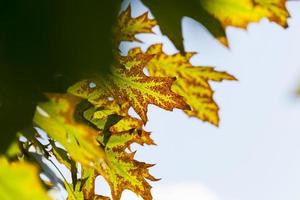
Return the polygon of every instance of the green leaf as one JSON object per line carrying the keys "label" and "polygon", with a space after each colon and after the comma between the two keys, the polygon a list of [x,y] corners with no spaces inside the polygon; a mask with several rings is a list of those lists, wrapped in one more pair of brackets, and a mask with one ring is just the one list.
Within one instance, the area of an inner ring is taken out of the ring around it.
{"label": "green leaf", "polygon": [[196,20],[205,26],[210,33],[221,41],[225,44],[227,44],[226,34],[220,22],[214,17],[205,10],[200,4],[201,0],[175,0],[177,1],[169,0],[143,0],[146,6],[148,6],[156,19],[159,26],[163,34],[165,34],[172,40],[175,45],[179,50],[183,51],[183,39],[182,34],[181,21],[184,16],[190,17]]}
{"label": "green leaf", "polygon": [[153,12],[154,16],[157,20],[163,33],[170,37],[170,38],[178,49],[182,51],[183,47],[181,29],[181,19],[185,16],[190,17],[201,23],[209,32],[225,45],[227,45],[227,40],[225,30],[227,26],[232,26],[246,28],[249,23],[258,21],[263,18],[267,18],[272,21],[277,23],[283,27],[287,27],[287,20],[289,14],[286,8],[286,0],[175,0],[177,1],[167,0],[162,1],[158,0],[142,0],[149,7],[151,12]]}
{"label": "green leaf", "polygon": [[0,120],[1,124],[0,139],[0,152],[4,153],[6,149],[15,138],[16,132],[28,126],[32,126],[32,120],[36,104],[43,99],[42,92],[65,92],[66,88],[72,84],[84,78],[88,78],[92,76],[96,73],[104,74],[108,72],[113,59],[113,39],[112,30],[115,25],[121,1],[101,0],[103,1],[93,0],[88,1],[72,0],[42,0],[44,1],[34,0],[27,1],[21,0],[11,0],[0,2],[0,44],[1,48],[0,61]]}
{"label": "green leaf", "polygon": [[36,125],[42,129],[54,140],[60,143],[66,150],[74,161],[81,163],[83,167],[93,167],[99,163],[102,162],[105,156],[103,151],[101,147],[97,141],[98,131],[92,127],[81,122],[76,121],[74,117],[76,106],[80,103],[81,99],[71,95],[65,94],[66,95],[58,94],[48,94],[49,101],[44,103],[40,103],[37,110],[35,114],[34,121]]}

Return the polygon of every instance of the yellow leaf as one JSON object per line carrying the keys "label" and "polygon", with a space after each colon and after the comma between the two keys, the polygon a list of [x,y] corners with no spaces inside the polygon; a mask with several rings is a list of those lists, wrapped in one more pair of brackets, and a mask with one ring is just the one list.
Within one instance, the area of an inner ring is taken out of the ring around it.
{"label": "yellow leaf", "polygon": [[234,26],[239,27],[246,28],[250,22],[256,22],[260,20],[265,17],[272,21],[277,23],[284,27],[288,26],[287,25],[287,19],[289,15],[285,5],[287,0],[225,0],[202,0],[201,3],[205,10],[217,18],[222,24],[224,28],[228,26]]}
{"label": "yellow leaf", "polygon": [[[111,135],[107,141],[105,134],[105,127],[98,137],[98,141],[101,143],[105,153],[105,162],[101,163],[96,169],[98,174],[104,177],[111,187],[112,195],[114,200],[119,200],[123,191],[127,189],[131,190],[145,199],[152,199],[150,191],[150,186],[146,180],[147,179],[154,181],[157,180],[148,173],[148,168],[153,166],[134,160],[134,153],[129,153],[131,144],[135,143],[142,145],[146,144],[149,145],[154,145],[153,141],[150,137],[150,133],[143,130],[144,121],[128,116],[130,115],[120,112],[125,115],[115,124],[113,124],[107,129]],[[92,121],[90,117],[86,118],[92,123],[98,126],[97,121],[103,119],[103,115],[98,115],[98,111],[95,109],[89,109],[89,116],[93,116]],[[109,106],[108,101],[105,107],[101,107],[105,110],[110,108],[114,111],[113,114],[120,113],[116,102],[111,101]],[[99,196],[98,198],[106,199],[106,197]]]}
{"label": "yellow leaf", "polygon": [[40,181],[37,167],[33,165],[26,162],[19,161],[17,162],[13,162],[9,163],[4,157],[0,157],[0,200],[20,200],[18,199],[26,200],[49,200],[51,199],[47,194],[46,190],[43,187]]}
{"label": "yellow leaf", "polygon": [[73,185],[65,182],[64,184],[67,192],[68,194],[67,200],[85,200],[84,197],[84,195],[80,188],[80,182],[78,182],[75,186],[75,188],[73,188]]}
{"label": "yellow leaf", "polygon": [[123,132],[125,131],[129,131],[135,129],[141,130],[143,126],[143,121],[140,120],[129,116],[122,118],[118,123],[114,124],[116,125],[111,126],[109,130],[113,133]]}
{"label": "yellow leaf", "polygon": [[149,19],[148,14],[148,12],[145,13],[135,18],[132,17],[131,12],[131,8],[129,5],[128,7],[125,11],[121,12],[121,13],[118,19],[117,31],[116,37],[118,42],[123,41],[139,41],[135,36],[136,34],[145,33],[152,33],[152,28],[157,25],[156,21],[153,19]]}
{"label": "yellow leaf", "polygon": [[[190,58],[195,54],[191,53],[187,53],[184,55],[180,53],[177,53],[173,55],[168,55],[163,52],[161,44],[157,44],[152,46],[147,50],[147,54],[155,55],[148,64],[147,68],[150,74],[154,76],[173,77],[177,78],[172,87],[172,91],[184,97],[185,100],[191,108],[190,110],[184,110],[188,115],[196,117],[204,121],[207,121],[215,125],[218,125],[219,121],[218,111],[219,109],[217,105],[213,99],[213,91],[209,85],[209,81],[235,80],[234,77],[225,72],[219,72],[210,67],[206,67],[194,66],[189,62]],[[136,49],[131,51],[141,52],[141,50]]]}
{"label": "yellow leaf", "polygon": [[95,199],[95,182],[97,174],[96,170],[92,169],[88,169],[82,168],[82,185],[81,189],[83,192],[85,198],[83,199],[86,199],[90,200]]}
{"label": "yellow leaf", "polygon": [[34,123],[42,129],[54,140],[60,143],[67,151],[70,155],[72,159],[76,161],[81,163],[85,167],[90,167],[92,168],[99,163],[103,162],[104,154],[102,149],[97,141],[98,132],[91,127],[75,120],[74,115],[77,106],[81,100],[77,97],[67,94],[48,94],[49,102],[40,103],[34,117]]}
{"label": "yellow leaf", "polygon": [[111,127],[114,133],[105,144],[104,141],[104,133],[97,131],[91,127],[83,124],[75,120],[74,115],[81,100],[77,97],[67,94],[48,94],[49,102],[40,103],[34,118],[34,122],[47,133],[55,141],[59,142],[67,151],[70,155],[72,159],[80,163],[85,171],[83,171],[83,179],[78,181],[73,185],[66,183],[66,188],[69,194],[68,200],[83,199],[105,199],[106,197],[93,195],[94,180],[97,175],[101,175],[106,179],[110,186],[112,191],[113,200],[119,200],[122,193],[125,189],[131,190],[147,200],[152,199],[150,191],[150,186],[146,179],[155,181],[156,179],[150,175],[148,169],[151,165],[134,160],[134,153],[128,153],[124,150],[129,149],[132,143],[142,144],[154,144],[152,139],[150,138],[150,134],[142,130],[143,123],[137,119],[129,119],[129,116],[125,117],[126,120],[115,127]]}
{"label": "yellow leaf", "polygon": [[120,116],[128,116],[128,110],[130,106],[129,106],[128,102],[123,102],[120,104],[117,102],[113,100],[111,101],[104,99],[100,107],[98,104],[98,107],[94,113],[93,116],[94,119],[105,120],[109,115],[116,114]]}
{"label": "yellow leaf", "polygon": [[112,73],[107,76],[89,80],[84,80],[76,84],[69,88],[68,92],[72,94],[89,100],[94,105],[97,107],[103,105],[103,99],[111,98],[121,105],[124,102],[128,102],[139,115],[145,123],[147,120],[147,110],[148,104],[153,104],[158,106],[167,110],[173,110],[173,108],[188,109],[188,107],[182,97],[172,92],[170,88],[174,81],[174,78],[164,77],[158,77],[146,76],[143,71],[146,64],[151,60],[153,56],[140,53],[134,53],[132,51],[130,55],[117,58],[120,63],[115,65],[112,70]]}
{"label": "yellow leaf", "polygon": [[[134,143],[142,145],[146,144],[151,145],[155,144],[150,137],[150,133],[143,130],[144,123],[141,120],[131,117],[128,114],[119,121],[108,128],[108,129],[111,134],[106,141],[105,130],[104,129],[98,137],[98,140],[104,148],[106,159],[97,169],[97,173],[104,177],[111,187],[112,195],[114,200],[119,200],[123,191],[127,189],[131,190],[145,199],[148,200],[152,199],[150,191],[150,186],[146,180],[147,179],[154,181],[157,180],[148,173],[148,168],[153,166],[134,160],[134,153],[128,153],[127,150],[131,151],[129,146]],[[95,112],[88,114],[94,116],[94,119],[89,121],[97,125],[97,111],[93,111]],[[112,106],[116,104],[111,101]],[[97,197],[100,198],[107,199],[104,197]],[[103,118],[101,114],[99,118]]]}
{"label": "yellow leaf", "polygon": [[249,23],[258,21],[263,18],[267,18],[272,21],[277,23],[283,27],[287,27],[287,20],[289,14],[286,8],[286,0],[188,0],[190,1],[182,0],[142,0],[150,9],[158,23],[162,32],[168,36],[179,50],[183,52],[184,50],[182,42],[183,39],[181,31],[181,21],[184,16],[190,17],[202,24],[211,34],[226,46],[228,42],[226,37],[225,28],[228,26],[233,26],[246,28]]}
{"label": "yellow leaf", "polygon": [[[142,145],[147,144],[151,145],[153,142],[148,132],[143,131],[136,131],[132,132],[126,132],[116,133],[112,135],[105,147],[105,151],[107,160],[107,166],[102,168],[102,170],[98,173],[103,176],[109,184],[112,192],[112,196],[114,200],[119,200],[123,191],[126,189],[130,190],[139,195],[145,200],[151,200],[152,196],[150,191],[151,187],[146,180],[156,181],[157,179],[150,175],[148,168],[154,166],[149,164],[148,164],[134,160],[134,153],[128,153],[124,150],[131,147],[129,146],[133,143],[137,143]],[[98,139],[100,142],[104,140],[104,135],[100,135]]]}
{"label": "yellow leaf", "polygon": [[91,168],[82,168],[82,178],[76,181],[75,185],[64,182],[65,187],[68,193],[68,197],[67,200],[96,200],[98,199],[105,198],[95,195],[95,180],[97,175],[96,170],[95,170]]}

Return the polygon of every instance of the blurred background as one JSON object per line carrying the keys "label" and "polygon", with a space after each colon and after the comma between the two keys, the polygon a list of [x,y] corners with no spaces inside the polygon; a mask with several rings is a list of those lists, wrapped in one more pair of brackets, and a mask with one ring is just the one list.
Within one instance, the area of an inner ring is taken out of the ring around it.
{"label": "blurred background", "polygon": [[[183,19],[184,46],[186,50],[199,53],[192,58],[193,65],[206,66],[214,66],[218,70],[224,70],[238,78],[238,82],[211,83],[215,92],[215,99],[220,107],[221,122],[219,128],[193,118],[189,118],[179,110],[172,112],[161,110],[154,106],[149,108],[149,121],[145,129],[152,131],[152,136],[158,146],[154,147],[134,147],[138,150],[137,159],[157,164],[151,171],[153,175],[163,179],[153,185],[154,200],[254,200],[296,200],[300,198],[300,100],[297,96],[297,91],[300,81],[300,12],[300,2],[289,2],[288,6],[291,16],[289,23],[289,28],[285,30],[279,26],[264,19],[259,23],[250,24],[247,31],[235,28],[227,28],[230,46],[228,50],[215,39],[197,22],[187,17]],[[145,43],[122,43],[122,50],[125,55],[129,48],[140,46],[145,49],[153,43],[164,42],[164,51],[171,54],[177,52],[171,42],[155,28],[156,35],[139,34],[138,38]],[[132,4],[132,14],[136,16],[142,13],[147,9],[137,0],[124,2],[124,7],[130,3]],[[107,187],[99,177],[97,181],[97,191],[110,195]],[[132,192],[124,192],[123,200],[133,200],[138,199]]]}

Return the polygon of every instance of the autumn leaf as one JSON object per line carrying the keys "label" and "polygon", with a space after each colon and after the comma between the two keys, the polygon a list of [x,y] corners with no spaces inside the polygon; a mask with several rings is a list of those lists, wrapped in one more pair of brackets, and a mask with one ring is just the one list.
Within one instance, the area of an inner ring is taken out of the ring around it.
{"label": "autumn leaf", "polygon": [[4,157],[0,157],[0,200],[17,200],[15,199],[29,200],[35,199],[42,200],[50,200],[51,198],[47,195],[47,191],[43,187],[39,178],[38,168],[32,164],[22,161],[8,162]]}
{"label": "autumn leaf", "polygon": [[191,17],[202,24],[212,35],[227,45],[227,41],[225,32],[220,22],[202,7],[199,0],[179,0],[175,1],[171,0],[166,0],[162,1],[158,0],[143,0],[146,6],[148,6],[150,10],[153,14],[163,34],[166,34],[180,51],[184,51],[183,45],[182,26],[181,28],[182,18],[185,16]]}
{"label": "autumn leaf", "polygon": [[82,178],[76,181],[76,183],[71,184],[66,182],[64,183],[67,193],[68,191],[68,196],[67,200],[111,200],[107,197],[105,197],[100,195],[96,195],[95,192],[95,182],[97,175],[96,170],[89,168],[82,168]]}
{"label": "autumn leaf", "polygon": [[[38,102],[43,101],[43,92],[65,92],[66,88],[78,81],[88,77],[92,74],[96,73],[106,73],[113,61],[113,46],[112,42],[113,38],[112,30],[116,23],[121,1],[101,0],[103,1],[94,0],[90,1],[70,0],[62,1],[58,0],[50,1],[44,1],[35,0],[31,1],[7,1],[0,7],[1,35],[0,46],[3,48],[0,61],[0,119],[1,123],[0,140],[0,152],[4,153],[8,147],[16,138],[16,133],[24,128],[31,126],[35,108]],[[18,113],[18,120],[14,120],[16,113]]]}
{"label": "autumn leaf", "polygon": [[76,106],[80,103],[81,99],[77,97],[67,94],[48,94],[49,101],[39,104],[36,112],[34,118],[34,123],[43,130],[54,140],[62,145],[70,155],[72,159],[76,161],[81,163],[85,167],[89,167],[93,168],[97,163],[103,162],[104,153],[97,141],[98,131],[95,129],[81,122],[79,122],[74,119],[74,115],[76,108]]}
{"label": "autumn leaf", "polygon": [[83,192],[85,198],[83,199],[95,199],[95,182],[97,175],[97,174],[96,170],[92,169],[89,168],[89,169],[82,168],[81,188],[81,189]]}
{"label": "autumn leaf", "polygon": [[[143,123],[131,121],[131,123],[121,123],[114,128],[115,123],[110,127],[113,133],[107,142],[104,142],[104,130],[98,131],[90,126],[81,123],[75,120],[74,115],[76,108],[80,102],[80,98],[67,94],[48,94],[49,101],[39,104],[33,121],[50,136],[54,140],[60,143],[67,151],[72,159],[82,164],[83,169],[90,169],[96,171],[94,175],[88,174],[85,178],[91,178],[101,174],[107,181],[110,184],[114,200],[119,200],[121,194],[125,189],[129,189],[147,199],[151,199],[150,186],[145,179],[156,180],[148,173],[148,168],[153,166],[134,160],[134,153],[127,153],[125,150],[133,143],[142,144],[154,144],[148,132],[142,130]],[[91,190],[93,180],[87,179],[86,181],[80,180],[72,185],[66,185],[69,195],[69,199],[83,199],[87,194],[91,194]],[[102,199],[105,197],[96,196],[92,198]]]}
{"label": "autumn leaf", "polygon": [[[150,137],[150,133],[144,130],[143,129],[144,121],[131,117],[127,113],[121,120],[107,128],[102,130],[97,139],[101,143],[104,148],[106,159],[97,170],[98,174],[104,177],[110,186],[112,194],[113,200],[119,200],[123,191],[128,189],[143,197],[146,200],[152,199],[150,191],[151,186],[149,184],[146,179],[154,181],[157,180],[149,174],[148,168],[152,166],[148,164],[134,160],[134,153],[128,152],[131,151],[131,145],[134,143],[142,145],[155,145],[154,141]],[[96,114],[103,111],[88,109],[89,114],[85,115],[87,118],[92,123],[99,127],[97,118],[102,119],[103,115]],[[107,141],[106,139],[106,131],[109,131],[111,135]],[[115,108],[116,102],[112,101],[110,105]],[[117,113],[122,114],[122,112],[114,112]],[[118,109],[114,109],[112,110],[118,111]]]}
{"label": "autumn leaf", "polygon": [[228,43],[225,32],[225,28],[228,26],[233,26],[246,28],[249,23],[258,21],[263,18],[267,18],[274,22],[275,22],[284,27],[287,27],[287,19],[289,15],[285,5],[287,0],[210,0],[179,0],[175,1],[171,0],[166,0],[162,1],[158,0],[142,0],[150,9],[154,16],[157,20],[163,33],[167,35],[174,43],[179,50],[183,51],[181,24],[181,21],[184,16],[190,17],[201,23],[207,30],[223,44],[227,45]]}
{"label": "autumn leaf", "polygon": [[[72,184],[65,182],[65,186],[68,193],[68,200],[83,200],[87,199],[92,200],[108,200],[111,198],[95,194],[95,181],[97,176],[100,175],[104,177],[110,185],[112,192],[112,196],[114,200],[119,200],[123,191],[127,189],[131,190],[137,194],[142,196],[145,200],[152,199],[150,191],[150,186],[145,179],[149,179],[153,181],[157,180],[148,173],[148,168],[152,166],[135,160],[133,159],[134,153],[126,153],[125,149],[130,147],[133,142],[143,145],[144,144],[154,144],[148,132],[138,133],[124,133],[124,132],[113,136],[106,145],[105,151],[107,157],[105,162],[97,170],[90,168],[82,168],[82,178]],[[103,140],[103,135],[100,135],[98,139]]]}
{"label": "autumn leaf", "polygon": [[106,123],[109,117],[110,116],[114,115],[118,115],[120,118],[117,122],[113,124],[108,128],[111,133],[115,133],[127,131],[134,129],[142,129],[144,123],[140,120],[129,115],[128,111],[129,107],[129,106],[128,102],[124,102],[124,103],[120,105],[116,101],[112,101],[106,100],[107,101],[103,101],[103,103],[101,107],[97,108],[91,107],[85,111],[84,112],[83,114],[86,120],[87,120],[94,124],[99,129],[103,130]]}
{"label": "autumn leaf", "polygon": [[167,110],[172,110],[173,108],[188,109],[188,107],[183,98],[170,90],[171,86],[175,79],[168,77],[158,77],[146,76],[143,71],[146,64],[152,59],[153,55],[148,55],[141,53],[137,54],[130,54],[126,56],[120,56],[118,59],[120,63],[114,66],[111,74],[107,76],[94,79],[86,80],[80,82],[70,87],[68,92],[72,94],[88,100],[91,103],[97,107],[101,107],[103,103],[103,99],[111,98],[120,104],[127,101],[139,115],[145,123],[147,120],[147,107],[150,103]]}
{"label": "autumn leaf", "polygon": [[126,10],[122,11],[118,18],[118,23],[116,29],[116,39],[118,42],[123,41],[139,41],[135,36],[136,34],[145,33],[153,33],[152,28],[157,25],[156,20],[152,19],[149,19],[148,15],[148,11],[143,14],[137,17],[133,18],[131,12],[131,6],[129,5]]}
{"label": "autumn leaf", "polygon": [[[80,98],[67,94],[48,94],[49,101],[44,103],[40,103],[35,114],[34,122],[41,128],[51,137],[50,141],[51,147],[50,151],[55,158],[69,169],[72,175],[72,183],[64,181],[64,185],[68,194],[68,200],[83,200],[87,199],[91,200],[104,199],[106,198],[94,194],[94,187],[96,175],[96,169],[100,167],[99,163],[104,163],[104,153],[102,148],[97,140],[98,134],[96,130],[89,126],[79,122],[75,119],[78,109],[82,106]],[[76,163],[74,160],[82,164],[82,178],[77,180],[77,170]],[[65,149],[57,146],[58,141]]]}
{"label": "autumn leaf", "polygon": [[[131,149],[131,144],[135,143],[142,145],[154,145],[155,143],[151,138],[149,132],[143,130],[143,121],[132,117],[127,114],[119,121],[111,126],[107,130],[111,134],[108,141],[105,136],[106,132],[105,127],[98,137],[98,140],[104,148],[106,158],[106,162],[101,164],[100,171],[97,171],[100,175],[104,177],[110,186],[112,194],[113,200],[119,200],[123,191],[128,189],[143,197],[143,199],[148,200],[152,199],[152,196],[150,192],[151,187],[145,179],[156,181],[154,177],[149,174],[148,167],[154,166],[134,160],[134,153],[130,153]],[[91,122],[98,126],[97,115],[98,110],[94,110],[94,114],[90,113],[89,116],[94,116],[90,122]],[[111,105],[115,105],[113,101]]]}
{"label": "autumn leaf", "polygon": [[110,127],[110,129],[109,129],[112,133],[116,133],[120,132],[129,131],[135,129],[142,130],[143,125],[143,121],[140,120],[129,116],[122,118],[119,122]]}
{"label": "autumn leaf", "polygon": [[[128,113],[128,111],[130,107],[129,103],[124,101],[125,102],[119,103],[114,100],[103,99],[99,105],[102,105],[99,107],[97,107],[93,114],[93,118],[96,119],[102,120],[107,119],[108,116],[114,114],[125,117],[125,116],[129,116]],[[97,102],[100,102],[100,98],[99,101]]]}
{"label": "autumn leaf", "polygon": [[[35,149],[40,157],[48,158],[52,155],[71,172],[72,183],[64,182],[68,195],[68,200],[108,200],[108,197],[95,194],[95,181],[97,176],[103,176],[111,188],[113,200],[120,200],[123,191],[129,189],[146,200],[152,200],[150,181],[157,181],[149,172],[149,168],[153,165],[135,160],[135,153],[131,149],[132,144],[147,145],[155,145],[148,132],[143,129],[147,119],[148,104],[152,104],[167,110],[181,109],[189,115],[209,122],[215,125],[219,123],[218,106],[213,99],[213,91],[209,83],[211,81],[236,80],[233,76],[225,72],[220,72],[210,67],[194,66],[189,62],[194,53],[178,53],[170,56],[162,52],[162,45],[152,45],[145,54],[138,48],[130,50],[127,56],[120,56],[114,42],[118,44],[122,41],[139,41],[136,35],[142,33],[152,33],[153,27],[157,25],[156,19],[149,19],[148,12],[133,18],[130,6],[116,18],[121,1],[113,2],[108,0],[89,2],[85,4],[80,1],[54,1],[51,8],[39,3],[17,5],[17,10],[14,4],[9,3],[0,14],[5,19],[10,19],[10,23],[4,23],[2,32],[5,39],[0,41],[4,51],[0,67],[0,120],[3,124],[0,139],[0,153],[6,152],[10,160],[17,158],[27,159],[26,154],[30,155],[29,148]],[[264,17],[287,28],[288,11],[285,6],[286,0],[205,0],[171,1],[144,0],[150,7],[161,26],[162,32],[167,34],[182,52],[181,20],[183,16],[190,16],[206,27],[218,40],[227,45],[225,27],[232,26],[246,28],[249,23],[258,21]],[[11,162],[0,156],[0,199],[9,200],[22,199],[26,200],[37,199],[50,199],[41,184],[37,167],[32,164],[22,161]],[[32,119],[34,113],[34,125],[45,131],[49,137],[49,144],[43,145],[33,133],[31,138],[25,135],[29,141],[21,145],[12,142],[18,130],[28,128],[32,129]],[[65,92],[66,87],[79,80],[83,80],[70,87],[67,94],[47,93],[46,102],[42,92]],[[130,116],[128,112],[131,107],[137,112],[141,119]],[[79,166],[81,170],[81,177],[77,175]],[[17,112],[19,120],[13,120]],[[148,69],[150,77],[143,72]],[[23,189],[29,187],[35,190]]]}
{"label": "autumn leaf", "polygon": [[240,1],[232,0],[200,0],[201,4],[205,10],[217,18],[222,24],[225,29],[228,26],[234,26],[239,27],[246,28],[249,23],[253,22],[257,22],[263,18],[267,18],[272,21],[275,22],[284,27],[287,27],[287,19],[289,16],[286,6],[286,0],[238,0]]}
{"label": "autumn leaf", "polygon": [[70,184],[66,182],[64,183],[66,190],[68,194],[67,200],[84,200],[84,195],[80,188],[81,186],[80,182],[78,181],[73,188],[73,184]]}
{"label": "autumn leaf", "polygon": [[[208,81],[236,80],[235,78],[227,73],[223,72],[216,71],[210,67],[206,67],[194,66],[189,62],[194,53],[187,53],[185,54],[177,53],[173,55],[168,55],[163,52],[161,44],[157,44],[150,46],[146,53],[148,54],[155,55],[148,64],[147,67],[151,76],[173,77],[177,78],[172,87],[172,91],[184,97],[185,100],[192,109],[183,111],[190,116],[194,116],[204,121],[207,121],[215,125],[219,125],[219,118],[218,114],[219,108],[215,101],[213,99],[213,91]],[[133,52],[141,52],[140,48],[139,49],[131,50]]]}
{"label": "autumn leaf", "polygon": [[[112,135],[105,147],[105,151],[108,162],[107,167],[103,167],[99,173],[104,177],[109,184],[111,189],[113,200],[119,200],[123,191],[126,189],[130,190],[141,196],[145,200],[151,200],[152,196],[150,191],[151,187],[146,180],[156,181],[157,179],[150,175],[148,168],[154,166],[149,164],[148,164],[134,160],[134,153],[129,153],[125,151],[128,147],[130,150],[130,144],[137,143],[142,145],[146,144],[150,145],[154,144],[148,132],[143,131],[126,131],[124,132],[116,133]],[[103,142],[104,137],[103,134],[98,137],[99,142]]]}
{"label": "autumn leaf", "polygon": [[[128,114],[127,115],[122,117],[120,116],[119,120],[108,128],[108,129],[112,134],[115,133],[132,130],[133,129],[142,129],[144,122],[141,120],[133,117]],[[84,117],[89,121],[94,124],[97,128],[103,130],[107,121],[109,117],[115,114],[114,112],[108,114],[112,114],[110,115],[106,115],[104,118],[103,113],[102,109],[100,111],[94,108],[91,108],[84,112]]]}

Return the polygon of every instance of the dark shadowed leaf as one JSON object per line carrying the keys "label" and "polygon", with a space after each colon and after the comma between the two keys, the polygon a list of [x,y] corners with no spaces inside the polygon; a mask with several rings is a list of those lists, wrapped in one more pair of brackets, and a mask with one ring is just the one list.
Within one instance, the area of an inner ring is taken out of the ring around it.
{"label": "dark shadowed leaf", "polygon": [[94,74],[105,73],[108,71],[113,58],[112,53],[112,27],[116,22],[117,15],[121,1],[99,0],[84,1],[76,0],[46,0],[42,1],[36,0],[12,0],[8,1],[1,1],[0,6],[0,121],[1,125],[0,140],[0,152],[3,152],[15,137],[15,133],[19,130],[27,126],[31,126],[31,123],[36,103],[42,99],[42,92],[62,92],[71,84],[81,79],[90,77]]}

